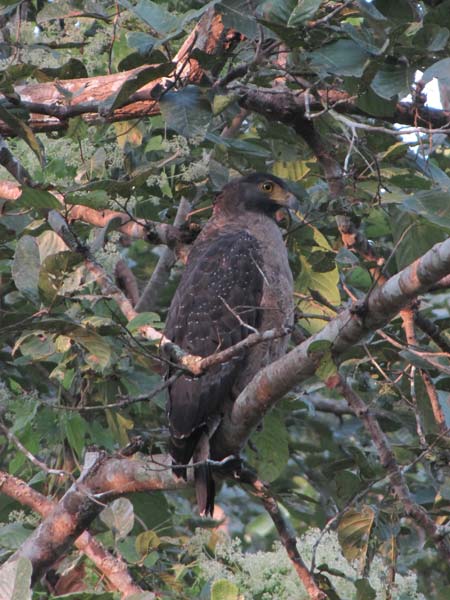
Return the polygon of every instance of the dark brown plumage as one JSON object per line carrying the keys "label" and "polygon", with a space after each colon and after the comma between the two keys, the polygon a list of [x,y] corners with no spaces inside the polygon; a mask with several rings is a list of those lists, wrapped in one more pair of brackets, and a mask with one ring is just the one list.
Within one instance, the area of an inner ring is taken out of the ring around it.
{"label": "dark brown plumage", "polygon": [[[282,180],[272,175],[257,173],[229,182],[216,198],[212,215],[191,249],[185,269],[169,310],[165,333],[173,342],[192,354],[206,356],[229,347],[244,339],[255,329],[262,331],[275,327],[287,326],[293,323],[293,299],[292,278],[281,233],[274,217],[280,207],[293,205],[295,198],[287,190]],[[210,457],[210,443],[225,411],[258,370],[284,353],[288,342],[285,337],[252,347],[230,361],[212,368],[200,377],[180,376],[169,389],[168,414],[171,439],[170,451],[175,465],[187,465],[192,457],[194,462],[204,462]],[[209,466],[205,464],[194,468],[197,498],[200,513],[212,515],[214,504],[214,481]],[[173,469],[178,476],[186,477],[186,468],[182,466]],[[214,458],[221,458],[219,449],[215,448]]]}

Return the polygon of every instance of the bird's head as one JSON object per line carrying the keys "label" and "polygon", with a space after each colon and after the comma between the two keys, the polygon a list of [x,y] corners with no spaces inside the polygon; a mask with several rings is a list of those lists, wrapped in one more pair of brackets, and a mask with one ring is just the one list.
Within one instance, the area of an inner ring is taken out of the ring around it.
{"label": "bird's head", "polygon": [[225,186],[220,194],[216,197],[216,204],[222,209],[232,212],[252,211],[274,216],[277,211],[281,208],[289,208],[293,209],[298,208],[298,202],[296,198],[289,190],[283,180],[274,175],[263,173],[253,173],[253,174],[233,180]]}

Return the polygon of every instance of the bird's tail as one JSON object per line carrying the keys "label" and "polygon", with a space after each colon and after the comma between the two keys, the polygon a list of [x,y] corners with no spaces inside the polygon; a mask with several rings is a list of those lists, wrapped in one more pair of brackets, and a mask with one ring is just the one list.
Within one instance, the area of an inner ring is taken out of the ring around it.
{"label": "bird's tail", "polygon": [[201,465],[194,468],[194,474],[196,495],[198,508],[201,516],[213,516],[214,510],[215,488],[215,482],[209,465],[205,464],[206,465]]}
{"label": "bird's tail", "polygon": [[194,467],[194,476],[197,504],[201,516],[213,516],[214,509],[215,489],[215,483],[211,468],[207,461],[210,454],[209,438],[207,433],[202,433],[196,446],[193,457],[194,463],[203,463]]}

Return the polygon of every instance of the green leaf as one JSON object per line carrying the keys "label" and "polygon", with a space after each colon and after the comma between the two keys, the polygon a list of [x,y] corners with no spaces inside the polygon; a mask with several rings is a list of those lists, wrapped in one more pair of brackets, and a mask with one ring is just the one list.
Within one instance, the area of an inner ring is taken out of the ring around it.
{"label": "green leaf", "polygon": [[350,500],[361,490],[361,482],[360,478],[349,470],[344,470],[337,473],[334,479],[336,493],[340,502],[340,506],[344,506]]}
{"label": "green leaf", "polygon": [[360,48],[356,43],[351,40],[339,40],[335,42],[324,46],[321,49],[311,52],[307,55],[310,61],[310,66],[319,73],[324,71],[330,73],[343,76],[357,77],[358,78],[362,76],[369,59],[369,54]]}
{"label": "green leaf", "polygon": [[79,265],[83,260],[80,255],[69,251],[65,251],[47,256],[44,260],[41,267],[39,275],[39,281],[38,285],[44,299],[49,303],[53,302],[55,298],[69,281],[68,278],[73,271],[75,267]]}
{"label": "green leaf", "polygon": [[433,78],[437,78],[439,82],[450,86],[450,58],[446,58],[441,60],[440,60],[429,67],[423,72],[422,80],[426,83],[430,82]]}
{"label": "green leaf", "polygon": [[143,520],[148,528],[157,531],[161,531],[161,526],[165,528],[168,522],[171,522],[172,516],[172,509],[169,505],[166,497],[164,493],[155,491],[150,495],[147,493],[136,493],[131,496],[136,516]]}
{"label": "green leaf", "polygon": [[406,198],[402,205],[403,210],[412,213],[420,215],[428,221],[445,228],[450,228],[450,192],[437,189],[419,192]]}
{"label": "green leaf", "polygon": [[213,0],[204,4],[198,9],[189,10],[185,13],[180,15],[176,15],[168,11],[165,7],[150,0],[140,0],[135,7],[127,0],[120,0],[120,4],[136,14],[139,18],[152,28],[152,29],[158,36],[158,43],[162,44],[179,35],[189,23],[200,18],[206,11],[217,3],[217,0]]}
{"label": "green leaf", "polygon": [[39,248],[36,239],[25,234],[18,242],[16,248],[12,265],[12,276],[17,289],[20,291],[34,303],[38,305],[39,299],[38,289],[40,265]]}
{"label": "green leaf", "polygon": [[320,363],[315,373],[322,381],[327,382],[328,379],[333,376],[337,374],[337,367],[333,357],[331,351],[327,351],[321,358]]}
{"label": "green leaf", "polygon": [[375,93],[373,89],[369,86],[364,93],[359,93],[356,103],[357,107],[361,110],[373,116],[382,117],[389,117],[394,115],[396,104],[395,100],[388,101]]}
{"label": "green leaf", "polygon": [[75,452],[79,460],[83,458],[85,439],[87,428],[86,422],[80,414],[75,412],[72,412],[67,414],[62,415],[62,422],[65,434],[70,446]]}
{"label": "green leaf", "polygon": [[41,360],[46,360],[54,354],[56,350],[52,339],[50,336],[46,336],[43,331],[39,331],[32,333],[28,332],[19,337],[15,344],[12,352],[13,356],[19,347],[20,348],[22,355],[33,361],[39,362]]}
{"label": "green leaf", "polygon": [[370,86],[377,95],[385,99],[389,100],[397,96],[401,98],[410,93],[412,84],[414,80],[414,69],[402,64],[400,65],[384,65],[376,74]]}
{"label": "green leaf", "polygon": [[68,334],[78,343],[87,349],[91,353],[90,362],[101,370],[105,369],[110,364],[112,357],[112,350],[110,344],[103,338],[99,335],[91,331],[89,331],[81,327],[75,328]]}
{"label": "green leaf", "polygon": [[0,104],[0,119],[4,121],[13,131],[16,135],[25,141],[35,154],[37,157],[41,166],[44,166],[44,157],[42,145],[28,124],[14,116],[11,111],[10,111]]}
{"label": "green leaf", "polygon": [[376,600],[377,595],[375,590],[371,586],[368,579],[360,579],[355,582],[355,586],[357,590],[356,600]]}
{"label": "green leaf", "polygon": [[204,135],[209,125],[211,117],[211,111],[209,103],[202,95],[198,87],[190,85],[176,92],[171,92],[167,93],[161,98],[160,103],[161,113],[168,127],[174,130],[178,133],[188,138],[193,136]]}
{"label": "green leaf", "polygon": [[270,158],[272,154],[271,150],[266,146],[262,140],[249,138],[245,139],[234,139],[224,138],[208,132],[205,137],[208,140],[230,150],[232,153],[241,154],[251,157]]}
{"label": "green leaf", "polygon": [[390,224],[396,250],[394,254],[398,269],[404,268],[426,252],[435,244],[444,240],[447,236],[445,232],[441,228],[434,224],[400,210],[396,211],[393,205],[390,214]]}
{"label": "green leaf", "polygon": [[329,352],[332,346],[332,342],[328,340],[317,340],[308,345],[307,351],[308,357],[312,354],[319,353],[324,353]]}
{"label": "green leaf", "polygon": [[134,49],[142,55],[146,55],[150,53],[153,48],[158,40],[155,37],[143,32],[128,32],[126,38],[127,36],[127,42],[129,47]]}
{"label": "green leaf", "polygon": [[85,78],[89,76],[85,64],[81,61],[71,57],[68,62],[60,66],[54,68],[42,67],[37,70],[35,74],[37,81],[53,81],[58,78],[62,80],[66,79]]}
{"label": "green leaf", "polygon": [[[22,545],[32,532],[32,530],[26,527],[21,523],[16,522],[7,524],[0,527],[0,547],[15,551]],[[4,598],[3,597],[0,593],[0,598]]]}
{"label": "green leaf", "polygon": [[292,12],[288,20],[287,25],[290,27],[295,27],[301,25],[305,22],[312,19],[322,4],[322,0],[299,0],[297,6]]}
{"label": "green leaf", "polygon": [[82,205],[97,209],[101,209],[110,208],[111,200],[106,190],[104,189],[90,189],[87,193],[82,191],[71,192],[66,195],[65,200],[66,204],[73,205]]}
{"label": "green leaf", "polygon": [[120,88],[100,103],[99,110],[100,114],[105,115],[110,113],[124,104],[129,99],[132,94],[148,83],[161,77],[169,75],[173,70],[173,63],[167,63],[160,65],[143,67],[138,71],[131,74],[122,84]]}
{"label": "green leaf", "polygon": [[414,37],[414,45],[425,48],[429,52],[435,53],[444,50],[448,42],[450,34],[448,27],[442,27],[438,24],[425,24]]}
{"label": "green leaf", "polygon": [[[303,224],[302,227],[296,228],[288,240],[289,252],[296,258],[291,260],[291,265],[295,282],[295,291],[308,296],[316,291],[332,305],[340,305],[339,274],[335,261],[329,260],[332,249],[325,236],[316,228],[308,224]],[[301,299],[298,305],[299,310],[307,314],[312,314],[318,317],[323,316],[327,318],[335,316],[334,311],[315,300]],[[324,327],[325,321],[318,318],[300,319],[299,324],[311,333],[315,333]],[[315,253],[319,253],[317,261],[314,257]]]}
{"label": "green leaf", "polygon": [[149,0],[140,0],[135,7],[129,2],[124,0],[120,0],[120,4],[132,11],[143,21],[159,34],[163,35],[177,28],[180,18],[170,12],[163,6]]}
{"label": "green leaf", "polygon": [[60,209],[62,205],[51,193],[44,190],[22,186],[22,191],[21,195],[15,204],[19,208],[34,208],[39,210],[54,209]]}
{"label": "green leaf", "polygon": [[283,471],[289,458],[288,436],[284,421],[279,411],[273,411],[265,417],[262,431],[254,433],[251,439],[257,451],[249,450],[249,462],[257,471],[260,478],[269,482],[276,479]]}
{"label": "green leaf", "polygon": [[308,175],[311,170],[309,161],[305,160],[285,161],[280,160],[275,162],[272,167],[273,174],[278,176],[278,177],[292,181],[299,181]]}
{"label": "green leaf", "polygon": [[232,582],[225,579],[219,579],[214,582],[211,588],[211,600],[239,600],[239,588]]}
{"label": "green leaf", "polygon": [[24,557],[20,557],[16,559],[6,562],[0,569],[0,598],[11,600],[31,600],[32,596],[31,585],[32,565],[30,560]]}
{"label": "green leaf", "polygon": [[364,26],[356,27],[348,22],[344,22],[341,26],[341,28],[359,47],[373,55],[377,56],[382,54],[388,45],[389,39],[387,39],[383,36],[382,45],[380,46],[379,42],[380,40],[376,38],[372,29]]}
{"label": "green leaf", "polygon": [[254,39],[258,34],[258,27],[256,19],[251,13],[246,3],[241,0],[222,0],[217,7],[218,12],[222,15],[223,24],[225,28],[236,30],[249,39]]}
{"label": "green leaf", "polygon": [[340,521],[338,528],[338,538],[344,555],[349,561],[360,560],[362,565],[364,564],[368,548],[370,535],[375,519],[375,512],[369,505],[364,505],[360,511],[353,509],[347,510]]}
{"label": "green leaf", "polygon": [[149,325],[156,328],[162,328],[163,324],[158,314],[153,312],[142,312],[132,319],[127,325],[127,329],[132,332],[137,331],[140,327],[144,326]]}
{"label": "green leaf", "polygon": [[222,112],[235,101],[235,97],[230,94],[225,95],[217,94],[214,96],[212,110],[215,116]]}
{"label": "green leaf", "polygon": [[161,542],[160,538],[154,530],[148,530],[139,534],[136,538],[135,544],[136,550],[142,557],[146,556],[153,550],[159,546]]}
{"label": "green leaf", "polygon": [[39,254],[42,263],[48,256],[54,255],[60,252],[67,252],[67,246],[63,240],[52,230],[45,230],[39,237],[38,235],[37,241],[39,249]]}
{"label": "green leaf", "polygon": [[263,5],[264,13],[264,19],[269,22],[277,22],[280,24],[286,24],[291,16],[293,11],[297,4],[297,0],[279,0],[275,2],[268,2]]}
{"label": "green leaf", "polygon": [[113,533],[115,538],[118,540],[124,539],[131,531],[134,525],[134,513],[133,504],[126,498],[118,498],[109,504],[100,514],[100,518]]}

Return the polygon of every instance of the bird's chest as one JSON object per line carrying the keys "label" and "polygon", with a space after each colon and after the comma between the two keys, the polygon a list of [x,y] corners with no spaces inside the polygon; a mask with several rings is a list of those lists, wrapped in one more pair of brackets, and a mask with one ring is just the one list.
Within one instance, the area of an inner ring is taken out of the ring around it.
{"label": "bird's chest", "polygon": [[261,303],[262,313],[261,326],[262,330],[290,325],[293,323],[294,310],[293,297],[293,282],[292,273],[289,265],[287,253],[280,231],[276,225],[276,230],[272,232],[264,239],[259,240],[261,249],[262,261],[261,269],[263,274],[263,293]]}

